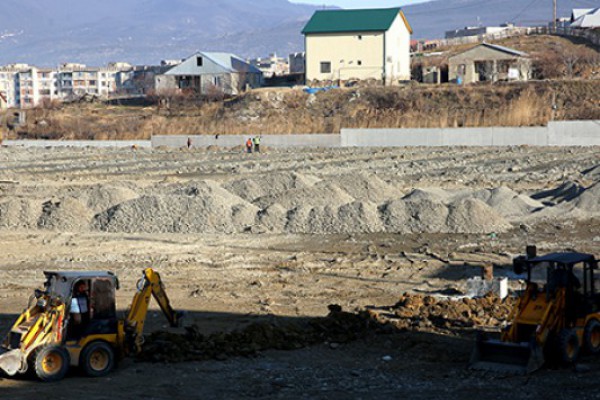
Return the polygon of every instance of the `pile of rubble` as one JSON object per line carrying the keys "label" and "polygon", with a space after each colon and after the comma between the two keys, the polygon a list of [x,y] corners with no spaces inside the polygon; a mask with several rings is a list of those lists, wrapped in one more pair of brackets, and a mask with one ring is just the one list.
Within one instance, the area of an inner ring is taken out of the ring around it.
{"label": "pile of rubble", "polygon": [[324,318],[305,319],[280,323],[262,322],[250,324],[246,328],[228,333],[220,332],[204,336],[196,325],[187,328],[185,334],[177,334],[166,332],[155,332],[147,338],[140,359],[144,361],[161,362],[173,362],[192,361],[212,359],[223,360],[235,356],[255,356],[261,352],[269,349],[280,350],[293,350],[303,348],[310,345],[328,342],[334,346],[338,344],[350,342],[366,336],[370,332],[375,332],[378,328],[371,323],[369,314],[365,312],[351,313],[342,311],[341,307],[336,305],[329,305],[330,314]]}
{"label": "pile of rubble", "polygon": [[387,308],[371,308],[353,313],[345,312],[337,305],[329,306],[330,313],[327,317],[277,323],[267,322],[254,323],[241,330],[226,333],[220,332],[204,336],[198,327],[194,325],[186,329],[186,333],[180,334],[165,332],[156,332],[147,339],[140,359],[144,361],[159,362],[178,362],[214,359],[221,360],[236,356],[255,356],[264,350],[294,350],[321,343],[329,343],[333,347],[365,337],[370,334],[395,332],[411,330],[447,334],[461,329],[488,326],[501,326],[508,316],[514,304],[514,299],[507,298],[503,300],[491,295],[477,299],[464,298],[459,300],[439,299],[429,296],[405,294],[395,306]]}
{"label": "pile of rubble", "polygon": [[460,299],[438,298],[431,296],[404,294],[396,305],[384,311],[372,309],[371,313],[377,315],[377,321],[391,323],[398,330],[410,330],[445,333],[449,333],[457,330],[490,327],[498,327],[505,324],[517,300],[512,297],[508,297],[503,300],[491,294],[481,298],[471,298],[465,297]]}

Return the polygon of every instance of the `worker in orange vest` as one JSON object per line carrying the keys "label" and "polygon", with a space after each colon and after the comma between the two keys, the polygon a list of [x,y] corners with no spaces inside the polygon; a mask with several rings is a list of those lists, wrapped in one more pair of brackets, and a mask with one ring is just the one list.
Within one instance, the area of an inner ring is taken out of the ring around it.
{"label": "worker in orange vest", "polygon": [[252,139],[250,138],[248,138],[246,142],[246,145],[247,153],[252,153],[253,143]]}

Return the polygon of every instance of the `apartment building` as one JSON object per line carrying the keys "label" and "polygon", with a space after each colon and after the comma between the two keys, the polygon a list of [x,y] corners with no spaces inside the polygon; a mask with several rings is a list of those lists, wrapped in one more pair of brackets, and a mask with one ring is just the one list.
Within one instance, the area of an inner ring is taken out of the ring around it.
{"label": "apartment building", "polygon": [[20,106],[20,92],[17,88],[19,87],[19,74],[21,71],[25,71],[31,67],[26,64],[12,64],[6,66],[0,67],[0,91],[5,99],[7,107],[12,108]]}
{"label": "apartment building", "polygon": [[249,64],[257,68],[262,71],[264,78],[270,78],[276,76],[286,75],[290,73],[290,68],[287,59],[279,57],[275,54],[270,54],[269,57],[257,58],[249,60]]}
{"label": "apartment building", "polygon": [[121,88],[122,74],[127,74],[135,69],[129,63],[111,63],[101,68],[89,67],[83,64],[73,63],[65,63],[55,69],[47,68],[40,68],[24,64],[13,64],[0,67],[0,92],[6,101],[6,106],[10,108],[29,108],[41,105],[46,101],[65,100],[72,100],[85,95],[90,95],[107,98],[119,92]]}

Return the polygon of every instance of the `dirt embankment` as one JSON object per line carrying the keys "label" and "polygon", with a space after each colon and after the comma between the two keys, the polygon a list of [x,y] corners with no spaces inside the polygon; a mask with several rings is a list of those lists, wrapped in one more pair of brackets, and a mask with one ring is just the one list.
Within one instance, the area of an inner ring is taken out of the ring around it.
{"label": "dirt embankment", "polygon": [[274,349],[279,350],[295,350],[320,343],[329,343],[331,348],[335,348],[341,343],[347,343],[365,337],[370,334],[410,331],[443,334],[453,334],[462,330],[471,330],[482,327],[499,327],[506,319],[515,303],[515,298],[500,299],[492,295],[481,298],[444,299],[428,296],[404,294],[396,305],[390,307],[362,309],[355,312],[344,312],[339,305],[329,305],[329,316],[285,323],[256,322],[242,329],[231,332],[219,332],[204,336],[196,325],[187,328],[185,335],[161,331],[153,333],[147,340],[140,360],[159,362],[175,362],[214,359],[221,360],[236,356],[255,356],[263,351]]}
{"label": "dirt embankment", "polygon": [[9,132],[8,138],[93,139],[147,139],[152,135],[179,134],[189,135],[204,134],[281,134],[304,133],[339,133],[341,128],[397,128],[511,126],[541,126],[552,120],[600,119],[600,81],[558,81],[461,87],[448,85],[437,87],[422,87],[415,85],[404,87],[362,87],[338,89],[310,95],[299,89],[263,89],[252,91],[236,99],[213,102],[198,102],[186,98],[168,108],[154,106],[142,107],[108,106],[100,103],[57,106],[53,109],[40,109],[28,111],[28,124]]}

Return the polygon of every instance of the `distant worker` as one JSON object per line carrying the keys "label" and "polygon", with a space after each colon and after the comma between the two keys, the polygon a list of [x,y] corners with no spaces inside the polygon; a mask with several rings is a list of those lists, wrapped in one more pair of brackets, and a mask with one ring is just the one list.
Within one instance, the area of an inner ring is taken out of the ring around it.
{"label": "distant worker", "polygon": [[187,148],[190,149],[192,145],[192,141],[190,137],[188,137],[187,142]]}
{"label": "distant worker", "polygon": [[260,153],[260,136],[255,136],[253,140],[254,147],[254,151],[258,153]]}
{"label": "distant worker", "polygon": [[246,142],[246,145],[247,153],[252,153],[253,143],[252,139],[250,138],[248,138]]}

